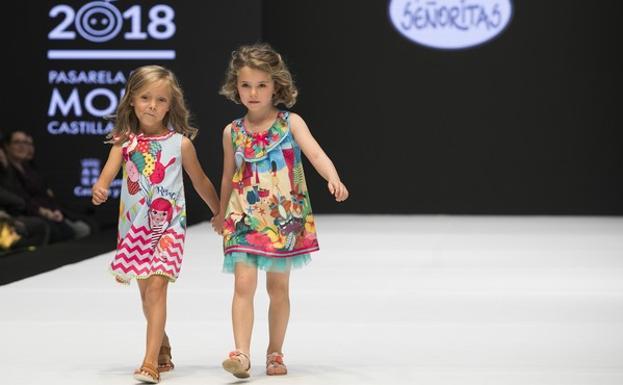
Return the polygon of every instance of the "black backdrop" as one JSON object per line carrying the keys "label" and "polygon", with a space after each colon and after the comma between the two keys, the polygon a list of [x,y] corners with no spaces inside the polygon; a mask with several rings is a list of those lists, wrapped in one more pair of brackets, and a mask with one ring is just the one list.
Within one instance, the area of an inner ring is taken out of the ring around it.
{"label": "black backdrop", "polygon": [[315,206],[329,211],[382,213],[559,214],[623,214],[623,120],[620,113],[623,61],[617,51],[622,47],[619,28],[623,5],[620,1],[513,1],[514,14],[508,28],[495,40],[475,48],[458,51],[440,51],[416,45],[397,33],[386,14],[389,1],[272,0],[263,2],[263,36],[286,55],[300,87],[301,97],[297,108],[336,163],[353,194],[349,202],[339,207],[324,206],[321,180],[307,171]]}
{"label": "black backdrop", "polygon": [[[201,162],[212,180],[219,185],[222,152],[220,136],[223,125],[244,111],[217,94],[231,49],[242,43],[266,40],[282,52],[288,61],[302,94],[294,110],[302,115],[327,153],[331,156],[352,193],[350,200],[337,206],[326,192],[325,184],[307,163],[307,176],[315,212],[364,213],[533,214],[623,214],[623,185],[622,120],[619,112],[622,63],[616,52],[621,46],[617,29],[623,6],[617,1],[513,2],[514,15],[507,29],[498,38],[484,45],[460,51],[439,51],[414,44],[397,33],[386,15],[389,1],[271,0],[262,2],[229,0],[220,2],[170,1],[113,2],[123,10],[139,3],[145,10],[156,4],[168,4],[175,9],[176,34],[166,41],[127,42],[120,38],[99,44],[96,48],[174,48],[178,57],[174,60],[148,61],[168,66],[178,74],[201,134],[195,142]],[[5,4],[3,34],[5,41],[1,128],[4,132],[19,128],[32,132],[36,143],[38,165],[61,200],[80,210],[90,210],[104,222],[115,223],[117,202],[92,210],[87,197],[78,198],[72,194],[82,175],[81,158],[97,158],[104,161],[108,150],[101,135],[51,135],[47,128],[51,89],[48,79],[50,70],[114,68],[125,73],[147,62],[132,60],[104,62],[47,61],[47,49],[92,48],[91,42],[48,41],[48,32],[59,23],[48,14],[54,5],[67,4],[78,10],[86,1],[44,2],[30,0]],[[208,212],[187,183],[189,223],[209,218]],[[66,93],[72,86],[58,86]],[[122,85],[111,86],[116,93]]]}

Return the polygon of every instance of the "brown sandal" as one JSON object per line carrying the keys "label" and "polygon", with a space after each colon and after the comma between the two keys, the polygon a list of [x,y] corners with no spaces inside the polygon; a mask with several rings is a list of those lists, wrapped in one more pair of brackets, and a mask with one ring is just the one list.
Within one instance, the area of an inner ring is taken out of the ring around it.
{"label": "brown sandal", "polygon": [[266,374],[270,376],[275,375],[287,375],[287,368],[283,361],[283,354],[277,352],[273,352],[267,356],[266,363]]}
{"label": "brown sandal", "polygon": [[171,351],[171,347],[163,345],[160,349],[158,359],[158,371],[161,373],[167,372],[172,370],[176,367],[171,360],[172,358]]}
{"label": "brown sandal", "polygon": [[[250,377],[250,370],[251,366],[249,356],[246,354],[238,350],[229,353],[228,359],[224,360],[222,364],[223,368],[238,378],[246,378]],[[246,364],[247,365],[242,361],[246,360]]]}
{"label": "brown sandal", "polygon": [[157,369],[154,365],[144,362],[141,367],[134,372],[134,379],[141,382],[146,383],[155,384],[159,383],[160,379],[159,373]]}

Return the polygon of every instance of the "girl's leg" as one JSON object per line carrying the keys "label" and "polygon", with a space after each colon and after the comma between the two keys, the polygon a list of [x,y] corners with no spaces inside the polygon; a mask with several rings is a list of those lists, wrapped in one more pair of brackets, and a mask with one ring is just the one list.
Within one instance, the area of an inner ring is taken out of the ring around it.
{"label": "girl's leg", "polygon": [[267,354],[275,352],[281,353],[284,341],[290,313],[289,286],[289,272],[281,273],[267,272],[267,290],[270,298],[269,317],[269,344]]}
{"label": "girl's leg", "polygon": [[270,298],[269,317],[269,345],[267,350],[266,371],[267,375],[283,375],[287,374],[287,369],[283,361],[282,349],[290,313],[289,288],[289,272],[283,273],[269,273],[267,275],[267,290]]}
{"label": "girl's leg", "polygon": [[236,349],[248,355],[250,351],[250,346],[254,317],[254,306],[253,302],[257,284],[257,268],[241,263],[237,263],[235,267],[235,286],[234,295],[232,303],[232,316],[233,330]]}
{"label": "girl's leg", "polygon": [[237,263],[235,267],[235,286],[232,304],[232,319],[233,329],[236,351],[230,352],[229,356],[222,364],[224,369],[231,373],[238,378],[248,378],[250,374],[250,360],[249,356],[251,339],[254,317],[254,311],[253,300],[257,285],[257,268],[241,263]]}
{"label": "girl's leg", "polygon": [[[163,338],[161,346],[159,353],[158,362],[158,367],[161,372],[172,370],[175,367],[171,360],[170,345],[169,339],[165,329],[163,333]],[[143,311],[146,320],[148,320],[148,316],[147,309],[145,303],[145,296],[147,285],[143,280],[136,280],[138,281]]]}
{"label": "girl's leg", "polygon": [[140,288],[144,311],[147,319],[146,351],[144,359],[144,362],[157,367],[158,356],[163,339],[166,316],[166,301],[168,285],[168,279],[162,276],[155,275],[143,280],[137,280]]}
{"label": "girl's leg", "polygon": [[158,360],[158,368],[161,373],[173,370],[175,366],[172,361],[171,348],[169,339],[165,331],[164,331],[162,344],[159,351]]}

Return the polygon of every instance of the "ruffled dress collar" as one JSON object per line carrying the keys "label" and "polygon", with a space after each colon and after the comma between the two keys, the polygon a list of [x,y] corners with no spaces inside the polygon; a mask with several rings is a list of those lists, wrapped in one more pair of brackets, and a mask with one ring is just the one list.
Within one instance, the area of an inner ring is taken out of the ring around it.
{"label": "ruffled dress collar", "polygon": [[289,130],[288,111],[279,111],[275,120],[271,127],[266,130],[257,133],[249,132],[244,126],[244,122],[243,118],[234,121],[232,126],[234,134],[232,138],[235,148],[236,164],[241,163],[243,160],[249,162],[256,162],[266,158],[269,152],[278,146],[287,137]]}

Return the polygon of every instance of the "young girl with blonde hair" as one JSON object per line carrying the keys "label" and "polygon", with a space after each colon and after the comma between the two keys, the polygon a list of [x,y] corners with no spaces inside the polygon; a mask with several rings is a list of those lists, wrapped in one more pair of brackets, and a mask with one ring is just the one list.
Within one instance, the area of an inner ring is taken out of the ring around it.
{"label": "young girl with blonde hair", "polygon": [[216,216],[219,212],[219,201],[216,190],[200,166],[192,141],[198,130],[189,125],[189,112],[185,105],[183,94],[175,75],[168,69],[154,65],[139,68],[133,71],[127,82],[124,95],[117,108],[114,128],[108,138],[112,146],[106,163],[98,180],[92,188],[92,203],[98,205],[106,201],[109,195],[108,188],[123,164],[123,180],[120,204],[117,251],[109,268],[117,281],[128,284],[132,278],[137,280],[147,324],[146,352],[142,364],[134,373],[135,379],[146,383],[159,383],[161,372],[173,369],[168,337],[165,332],[167,287],[169,282],[177,280],[181,267],[186,225],[186,216],[182,169],[188,174],[196,191]]}

